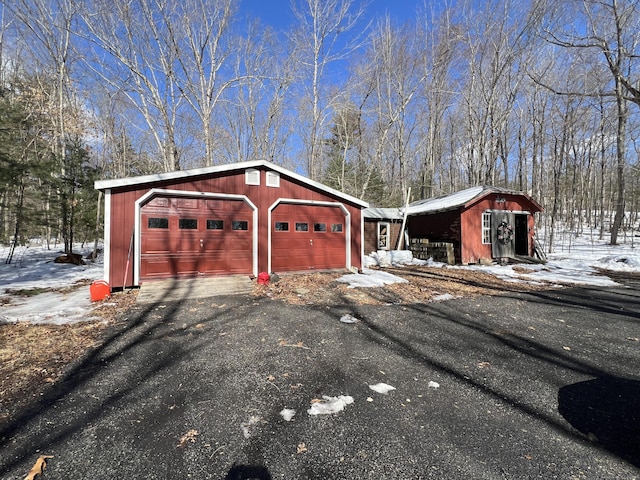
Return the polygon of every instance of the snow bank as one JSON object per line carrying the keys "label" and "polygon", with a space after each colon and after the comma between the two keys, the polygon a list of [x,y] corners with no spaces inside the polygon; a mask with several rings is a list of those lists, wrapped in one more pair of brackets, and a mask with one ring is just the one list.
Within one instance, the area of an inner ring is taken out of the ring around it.
{"label": "snow bank", "polygon": [[423,265],[428,263],[427,261],[416,259],[414,259],[411,250],[392,250],[390,251],[380,250],[376,252],[373,252],[365,258],[365,267],[377,266],[384,267],[410,265]]}
{"label": "snow bank", "polygon": [[640,271],[640,256],[629,254],[620,254],[618,255],[611,255],[600,258],[593,263],[592,266],[612,271],[631,272],[636,272]]}

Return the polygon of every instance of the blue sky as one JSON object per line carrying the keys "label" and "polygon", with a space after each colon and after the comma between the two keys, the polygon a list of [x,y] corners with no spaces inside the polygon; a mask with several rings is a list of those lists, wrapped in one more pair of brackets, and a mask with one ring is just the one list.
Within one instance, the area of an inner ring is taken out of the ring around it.
{"label": "blue sky", "polygon": [[[284,30],[290,25],[292,20],[290,10],[290,0],[240,0],[240,5],[239,12],[240,16],[252,16],[261,18],[263,22],[270,25],[277,30]],[[370,0],[366,9],[367,15],[367,21],[371,19],[382,17],[387,13],[395,20],[400,23],[410,19],[414,18],[417,8],[423,5],[423,0]],[[434,3],[432,0],[428,3]],[[357,0],[353,3],[357,4]]]}

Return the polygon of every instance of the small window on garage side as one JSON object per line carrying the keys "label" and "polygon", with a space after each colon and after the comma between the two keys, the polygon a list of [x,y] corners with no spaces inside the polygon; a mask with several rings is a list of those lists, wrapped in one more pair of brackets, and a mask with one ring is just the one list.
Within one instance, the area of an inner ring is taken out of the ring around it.
{"label": "small window on garage side", "polygon": [[307,232],[309,231],[309,227],[308,223],[304,222],[296,222],[295,229],[298,232]]}
{"label": "small window on garage side", "polygon": [[491,216],[492,218],[491,212],[483,212],[482,217],[482,244],[491,244]]}
{"label": "small window on garage side", "polygon": [[169,227],[169,222],[168,218],[148,218],[148,228],[151,229],[168,229]]}
{"label": "small window on garage side", "polygon": [[389,250],[389,238],[390,224],[387,222],[380,222],[377,224],[378,250]]}
{"label": "small window on garage side", "polygon": [[331,231],[335,233],[338,233],[343,231],[343,224],[339,223],[335,224],[332,224]]}
{"label": "small window on garage side", "polygon": [[179,219],[179,229],[182,229],[197,230],[198,226],[197,225],[197,219],[184,218],[180,218],[182,219]]}
{"label": "small window on garage side", "polygon": [[236,220],[232,221],[232,230],[241,230],[245,231],[248,230],[248,221],[239,221]]}
{"label": "small window on garage side", "polygon": [[314,223],[314,232],[326,232],[326,223]]}
{"label": "small window on garage side", "polygon": [[208,219],[207,222],[207,230],[223,230],[224,228],[224,224],[223,220],[214,220]]}
{"label": "small window on garage side", "polygon": [[275,222],[275,231],[289,231],[289,223],[287,222]]}

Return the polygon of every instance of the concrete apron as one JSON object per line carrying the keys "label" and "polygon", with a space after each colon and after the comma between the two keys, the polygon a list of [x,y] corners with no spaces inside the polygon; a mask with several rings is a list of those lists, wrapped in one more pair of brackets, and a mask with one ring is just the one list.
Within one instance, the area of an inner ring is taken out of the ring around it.
{"label": "concrete apron", "polygon": [[212,297],[224,295],[239,295],[252,293],[253,283],[249,276],[239,275],[233,276],[209,277],[179,278],[163,280],[147,281],[143,283],[138,294],[136,303],[141,304],[156,303],[187,300]]}

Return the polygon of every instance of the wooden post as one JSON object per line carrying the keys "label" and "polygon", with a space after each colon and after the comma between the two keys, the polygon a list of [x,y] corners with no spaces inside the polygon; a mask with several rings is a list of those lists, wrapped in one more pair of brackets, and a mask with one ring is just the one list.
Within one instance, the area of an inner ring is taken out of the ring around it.
{"label": "wooden post", "polygon": [[404,236],[404,231],[406,223],[407,217],[407,213],[408,205],[410,201],[411,189],[411,187],[409,187],[407,193],[406,202],[403,216],[403,220],[399,238],[398,241],[396,250],[401,250],[403,246]]}

